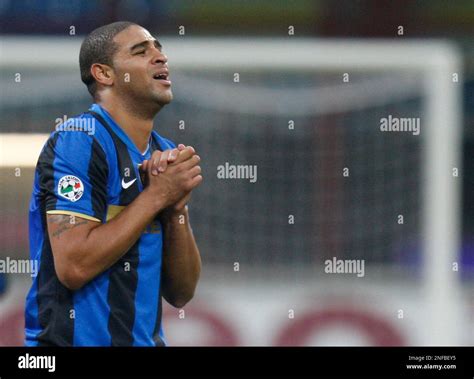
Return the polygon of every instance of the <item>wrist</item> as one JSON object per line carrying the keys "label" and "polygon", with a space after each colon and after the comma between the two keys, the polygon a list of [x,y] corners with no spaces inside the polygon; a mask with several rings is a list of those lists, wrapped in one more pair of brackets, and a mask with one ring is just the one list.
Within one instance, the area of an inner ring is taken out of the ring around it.
{"label": "wrist", "polygon": [[183,223],[179,221],[183,219],[182,216],[184,216],[187,220],[188,208],[186,204],[184,207],[176,208],[172,206],[167,208],[163,210],[162,215],[163,220],[168,223],[173,222],[178,222]]}
{"label": "wrist", "polygon": [[166,205],[164,199],[151,192],[148,186],[142,191],[141,195],[146,201],[147,205],[151,207],[153,209],[154,213],[159,213],[163,211],[166,207]]}
{"label": "wrist", "polygon": [[179,215],[187,213],[188,208],[187,204],[182,205],[184,206],[175,206],[175,205],[169,208],[171,213],[175,215]]}
{"label": "wrist", "polygon": [[171,216],[175,216],[186,215],[187,213],[187,209],[188,209],[187,205],[182,206],[184,207],[175,207],[173,206],[166,209],[167,214],[168,214]]}

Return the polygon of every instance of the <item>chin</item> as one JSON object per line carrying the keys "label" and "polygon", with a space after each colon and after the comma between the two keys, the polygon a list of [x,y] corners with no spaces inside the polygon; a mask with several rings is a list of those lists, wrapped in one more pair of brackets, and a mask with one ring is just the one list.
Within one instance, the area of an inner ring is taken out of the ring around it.
{"label": "chin", "polygon": [[171,91],[167,92],[169,93],[164,93],[160,94],[155,98],[156,102],[160,104],[161,105],[165,105],[170,103],[173,99],[173,95]]}

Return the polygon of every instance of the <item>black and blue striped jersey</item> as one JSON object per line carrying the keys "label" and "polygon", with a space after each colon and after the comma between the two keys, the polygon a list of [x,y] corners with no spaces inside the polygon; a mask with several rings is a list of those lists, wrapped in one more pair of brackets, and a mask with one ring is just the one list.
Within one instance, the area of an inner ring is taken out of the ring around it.
{"label": "black and blue striped jersey", "polygon": [[174,148],[175,144],[153,131],[147,151],[143,154],[106,111],[97,104],[93,104],[89,111],[67,121],[67,126],[82,125],[83,129],[65,127],[52,133],[44,146],[37,163],[29,213],[30,253],[32,259],[39,261],[39,271],[27,296],[25,314],[26,346],[52,345],[69,346],[149,346],[166,345],[161,324],[162,304],[160,288],[163,238],[162,227],[158,216],[127,253],[112,266],[77,291],[72,291],[61,284],[55,271],[53,256],[47,230],[46,214],[62,214],[89,219],[104,223],[111,219],[136,198],[144,188],[139,173],[139,165],[145,160],[150,158],[153,151]]}

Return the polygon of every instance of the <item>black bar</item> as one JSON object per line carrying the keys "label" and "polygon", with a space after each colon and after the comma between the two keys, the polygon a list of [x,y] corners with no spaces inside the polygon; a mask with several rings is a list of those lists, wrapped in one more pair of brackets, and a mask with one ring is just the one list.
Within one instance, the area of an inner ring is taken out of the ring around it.
{"label": "black bar", "polygon": [[[210,377],[244,376],[249,375],[260,377],[327,377],[430,378],[474,378],[474,347],[398,347],[394,348],[344,347],[206,347],[199,348],[183,347],[151,348],[73,348],[43,347],[39,348],[3,347],[0,351],[0,378],[37,376],[54,378],[61,377],[131,377],[136,378],[148,376],[157,378],[182,376],[195,377],[199,376]],[[19,362],[26,364],[26,359],[32,356],[55,356],[55,372],[50,372],[46,369],[19,368]],[[424,365],[456,365],[456,368],[434,369]],[[406,365],[420,365],[426,368],[408,369]]]}

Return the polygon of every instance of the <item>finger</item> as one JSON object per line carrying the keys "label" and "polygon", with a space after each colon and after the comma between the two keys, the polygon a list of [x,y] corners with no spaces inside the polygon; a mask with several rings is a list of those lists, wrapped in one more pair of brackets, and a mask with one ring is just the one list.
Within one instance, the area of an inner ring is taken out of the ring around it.
{"label": "finger", "polygon": [[203,179],[202,175],[197,175],[191,179],[191,185],[190,183],[191,189],[192,189],[196,188],[199,184],[200,185]]}
{"label": "finger", "polygon": [[154,152],[150,160],[150,161],[149,165],[151,170],[151,174],[156,175],[157,175],[160,173],[158,172],[159,162],[163,153],[162,152],[157,150],[157,151]]}
{"label": "finger", "polygon": [[170,156],[170,150],[165,150],[161,155],[158,164],[158,171],[161,172],[165,172],[166,168],[168,164],[169,154]]}
{"label": "finger", "polygon": [[183,144],[179,144],[178,146],[178,150],[181,151],[185,149],[187,147]]}
{"label": "finger", "polygon": [[200,166],[193,166],[195,167],[191,168],[189,172],[190,172],[190,176],[193,177],[194,177],[201,174],[202,171]]}
{"label": "finger", "polygon": [[182,169],[185,170],[189,170],[195,166],[197,166],[201,160],[199,155],[193,155],[191,158],[185,161],[180,163],[182,165]]}
{"label": "finger", "polygon": [[185,149],[181,150],[175,162],[178,163],[185,161],[191,158],[195,153],[195,151],[193,147],[189,146],[188,145]]}
{"label": "finger", "polygon": [[[147,179],[149,180],[152,175],[158,175],[158,172],[155,173],[154,170],[156,170],[154,166],[154,160],[161,155],[161,152],[159,151],[155,151],[152,155],[150,159],[151,160],[148,160],[146,167]],[[157,153],[159,154],[154,154]]]}
{"label": "finger", "polygon": [[170,151],[167,162],[168,161],[170,163],[175,161],[178,156],[179,152],[179,150],[175,148],[171,150]]}

